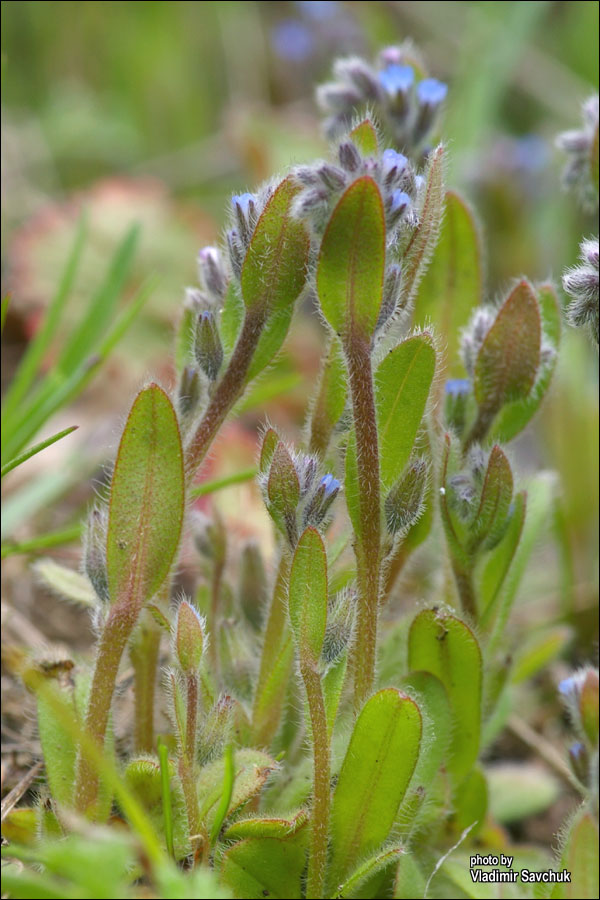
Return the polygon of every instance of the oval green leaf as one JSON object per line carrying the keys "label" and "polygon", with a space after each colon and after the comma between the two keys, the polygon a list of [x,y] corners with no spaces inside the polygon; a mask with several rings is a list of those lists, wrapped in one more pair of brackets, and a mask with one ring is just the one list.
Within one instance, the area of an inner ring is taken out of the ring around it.
{"label": "oval green leaf", "polygon": [[375,181],[370,176],[363,176],[352,183],[342,196],[332,214],[322,240],[317,269],[317,289],[321,308],[326,319],[335,332],[340,336],[352,333],[368,338],[372,335],[378,319],[382,296],[385,262],[385,223],[382,199]]}
{"label": "oval green leaf", "polygon": [[428,671],[440,680],[446,689],[452,709],[454,726],[448,761],[448,768],[457,784],[470,772],[477,758],[480,741],[482,690],[482,659],[479,645],[471,629],[454,615],[434,610],[423,610],[414,619],[409,632],[409,665],[411,669]]}
{"label": "oval green leaf", "polygon": [[309,527],[303,533],[298,543],[294,556],[290,575],[289,590],[289,614],[293,632],[300,659],[304,663],[316,663],[320,656],[325,634],[327,615],[327,564],[325,548],[321,536],[315,528]]}
{"label": "oval green leaf", "polygon": [[184,475],[182,446],[176,415],[168,396],[158,385],[152,384],[138,394],[128,418],[121,440],[112,480],[107,539],[107,574],[111,602],[125,599],[140,606],[157,592],[169,572],[179,544],[184,512]]}
{"label": "oval green leaf", "polygon": [[263,900],[264,897],[297,899],[302,897],[301,878],[306,859],[305,849],[293,842],[279,840],[275,838],[259,838],[245,840],[235,844],[225,852],[221,866],[221,875],[225,884],[231,891],[234,898]]}
{"label": "oval green leaf", "polygon": [[388,688],[375,693],[365,704],[356,722],[339,777],[332,805],[331,822],[331,839],[332,847],[330,882],[334,891],[360,859],[375,852],[388,839],[401,803],[418,759],[422,728],[421,715],[417,704],[410,698],[396,689]]}
{"label": "oval green leaf", "polygon": [[371,157],[377,157],[379,152],[377,131],[374,125],[369,119],[365,119],[352,129],[349,135],[350,138],[360,152],[362,156]]}
{"label": "oval green leaf", "polygon": [[473,309],[481,303],[483,283],[481,249],[478,231],[473,213],[462,197],[449,190],[446,194],[443,222],[439,239],[430,264],[419,287],[413,320],[418,326],[434,320],[446,346],[447,374],[450,378],[463,375],[458,352],[460,331],[467,324]]}
{"label": "oval green leaf", "polygon": [[480,348],[475,365],[474,380],[474,393],[479,406],[493,413],[498,411],[505,403],[526,399],[532,390],[539,369],[541,342],[541,316],[536,296],[530,284],[523,280],[513,290],[500,309]]}
{"label": "oval green leaf", "polygon": [[402,473],[410,457],[414,443],[425,409],[435,370],[436,355],[431,335],[426,332],[407,339],[388,353],[378,368],[375,377],[381,478],[384,486],[389,489]]}

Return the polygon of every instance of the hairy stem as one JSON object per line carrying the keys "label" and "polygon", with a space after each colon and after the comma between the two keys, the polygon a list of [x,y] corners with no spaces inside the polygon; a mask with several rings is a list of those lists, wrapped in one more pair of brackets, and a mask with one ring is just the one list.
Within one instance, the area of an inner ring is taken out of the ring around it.
{"label": "hairy stem", "polygon": [[308,868],[306,898],[323,898],[327,859],[330,806],[330,758],[327,721],[320,677],[314,665],[300,663],[301,673],[306,689],[312,729],[314,772],[313,803],[311,821],[311,841]]}
{"label": "hairy stem", "polygon": [[472,445],[483,442],[494,420],[497,410],[481,407],[478,412],[477,417],[470,431],[464,440],[463,445],[463,456],[470,449]]}
{"label": "hairy stem", "polygon": [[[98,649],[85,722],[85,728],[90,737],[103,747],[117,675],[122,656],[138,616],[138,609],[128,599],[117,603],[111,608],[103,630]],[[98,773],[88,755],[81,751],[77,768],[75,795],[76,809],[85,814],[94,804],[97,796],[98,780]]]}
{"label": "hairy stem", "polygon": [[355,709],[359,709],[372,688],[375,670],[378,614],[380,586],[381,538],[380,480],[377,425],[369,340],[353,333],[348,339],[346,348],[356,439],[360,518],[360,533],[356,535],[355,550],[357,565],[358,603],[358,623],[354,663],[354,695]]}
{"label": "hairy stem", "polygon": [[248,371],[265,322],[265,313],[261,310],[247,312],[240,334],[228,366],[215,389],[206,411],[194,434],[186,453],[186,465],[188,476],[192,478],[205,456],[211,444],[231,409],[243,393],[246,383]]}
{"label": "hairy stem", "polygon": [[460,599],[462,611],[471,618],[474,623],[477,622],[477,606],[476,597],[472,574],[472,570],[458,567],[453,560],[453,571]]}

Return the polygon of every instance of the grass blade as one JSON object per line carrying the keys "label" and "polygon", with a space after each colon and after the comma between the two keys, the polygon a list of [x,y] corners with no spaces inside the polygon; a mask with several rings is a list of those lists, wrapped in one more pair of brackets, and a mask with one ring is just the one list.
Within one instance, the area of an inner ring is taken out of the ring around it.
{"label": "grass blade", "polygon": [[21,455],[14,458],[1,467],[0,472],[0,478],[32,457],[61,439],[76,430],[80,426],[71,426],[40,442]]}

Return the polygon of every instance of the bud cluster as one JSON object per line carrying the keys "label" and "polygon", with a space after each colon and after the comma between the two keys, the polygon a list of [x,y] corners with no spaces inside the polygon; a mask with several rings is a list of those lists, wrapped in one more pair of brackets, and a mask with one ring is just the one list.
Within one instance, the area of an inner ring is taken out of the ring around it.
{"label": "bud cluster", "polygon": [[580,244],[580,264],[568,270],[563,276],[563,286],[566,293],[572,298],[566,311],[568,320],[575,327],[589,326],[597,345],[599,340],[599,242],[597,237],[585,240]]}
{"label": "bud cluster", "polygon": [[476,308],[468,325],[462,333],[460,350],[464,366],[469,376],[473,379],[477,357],[487,334],[494,323],[498,311],[489,305]]}
{"label": "bud cluster", "polygon": [[379,157],[363,156],[349,134],[338,146],[338,164],[319,162],[312,166],[301,166],[296,168],[293,173],[301,188],[295,203],[295,215],[307,220],[318,236],[322,234],[335,204],[352,182],[363,176],[370,176],[377,183],[381,193],[386,219],[386,231],[389,246],[397,243],[402,233],[413,229],[418,221],[416,210],[419,193],[424,185],[424,178],[416,174],[414,166],[406,156],[392,149],[386,149]]}
{"label": "bud cluster", "polygon": [[367,107],[373,110],[396,144],[412,157],[425,158],[428,151],[427,143],[436,127],[440,109],[446,97],[448,86],[436,79],[422,76],[423,68],[416,59],[413,48],[408,45],[384,48],[374,67],[360,58],[354,57],[338,60],[334,66],[334,80],[320,86],[317,92],[318,103],[329,117],[325,123],[326,132],[332,137],[347,129],[356,113]]}
{"label": "bud cluster", "polygon": [[345,589],[337,593],[328,603],[327,622],[321,656],[323,663],[328,666],[334,664],[350,644],[352,638],[354,626],[355,598],[351,590]]}
{"label": "bud cluster", "polygon": [[267,184],[263,189],[256,193],[247,192],[232,196],[231,203],[231,226],[226,233],[226,239],[231,270],[235,278],[239,280],[247,251],[257,223],[268,201],[273,193],[273,184]]}
{"label": "bud cluster", "polygon": [[[327,525],[330,509],[341,488],[340,482],[331,474],[321,474],[319,470],[320,466],[316,457],[292,451],[280,439],[275,446],[269,460],[261,466],[261,472],[259,478],[263,491],[267,508],[277,527],[284,535],[293,549],[296,545],[299,537],[305,529],[311,526],[322,530]],[[273,433],[270,429],[265,436],[265,445]]]}
{"label": "bud cluster", "polygon": [[598,191],[597,184],[594,180],[593,168],[594,148],[598,140],[599,112],[599,95],[592,95],[583,105],[583,128],[576,130],[572,130],[561,133],[556,139],[557,146],[568,155],[567,163],[563,172],[563,182],[567,188],[573,188],[577,194],[583,206],[593,211],[598,208]]}
{"label": "bud cluster", "polygon": [[403,534],[421,517],[423,509],[423,502],[427,487],[429,468],[425,459],[418,458],[411,461],[389,493],[384,503],[387,528],[390,535]]}

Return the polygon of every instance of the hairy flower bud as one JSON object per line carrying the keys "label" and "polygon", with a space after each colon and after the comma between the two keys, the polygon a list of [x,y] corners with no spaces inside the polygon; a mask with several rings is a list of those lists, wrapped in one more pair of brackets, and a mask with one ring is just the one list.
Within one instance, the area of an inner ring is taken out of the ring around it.
{"label": "hairy flower bud", "polygon": [[225,295],[227,287],[227,274],[224,267],[219,250],[214,247],[205,247],[198,253],[198,267],[200,280],[205,288],[216,301],[222,301]]}
{"label": "hairy flower bud", "polygon": [[193,606],[184,599],[178,605],[174,640],[176,657],[183,674],[191,674],[196,673],[201,663],[204,644],[204,636],[205,624],[202,618]]}
{"label": "hairy flower bud", "polygon": [[566,293],[572,298],[567,310],[567,317],[571,325],[577,327],[588,326],[597,344],[599,337],[599,247],[598,238],[594,238],[583,241],[580,247],[580,254],[581,264],[567,271],[563,277],[563,286]]}
{"label": "hairy flower bud", "polygon": [[428,465],[424,459],[418,458],[409,464],[399,479],[390,491],[385,501],[385,513],[388,532],[393,535],[404,531],[414,524],[421,515],[428,477]]}
{"label": "hairy flower bud", "polygon": [[463,435],[466,422],[466,414],[468,399],[471,392],[471,382],[467,379],[451,379],[446,382],[445,389],[445,418],[448,428],[450,428],[460,437]]}
{"label": "hairy flower bud", "polygon": [[559,693],[570,715],[574,727],[584,741],[593,748],[598,747],[599,711],[599,677],[598,670],[589,666],[576,672],[568,678],[561,681],[558,687]]}
{"label": "hairy flower bud", "polygon": [[180,416],[184,419],[193,416],[198,408],[200,402],[202,391],[202,387],[200,377],[197,369],[193,366],[186,366],[181,373],[177,394],[177,406]]}
{"label": "hairy flower bud", "polygon": [[224,357],[223,349],[215,317],[211,310],[205,310],[199,314],[196,326],[194,349],[195,357],[199,367],[211,381],[216,380]]}
{"label": "hairy flower bud", "polygon": [[84,570],[98,597],[103,602],[110,602],[106,561],[106,540],[108,520],[108,514],[105,507],[96,506],[91,511],[88,518],[85,539],[84,562]]}

